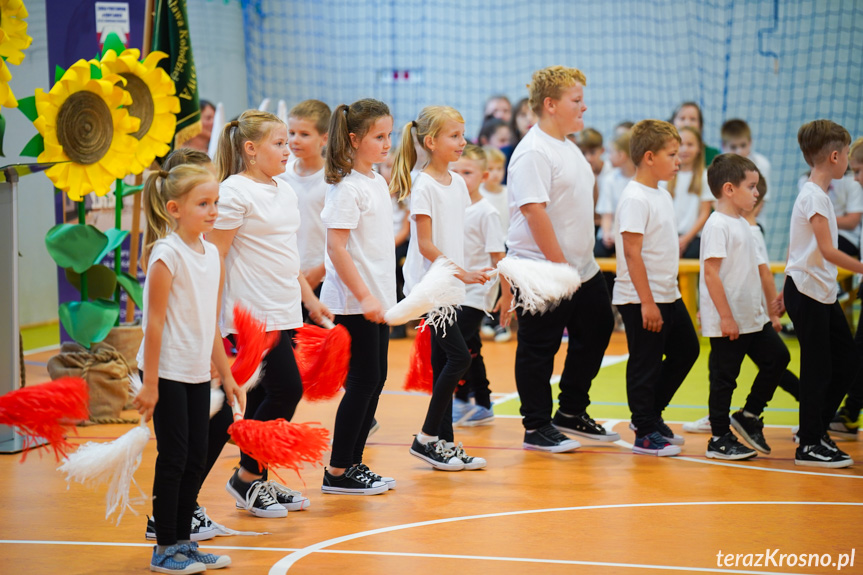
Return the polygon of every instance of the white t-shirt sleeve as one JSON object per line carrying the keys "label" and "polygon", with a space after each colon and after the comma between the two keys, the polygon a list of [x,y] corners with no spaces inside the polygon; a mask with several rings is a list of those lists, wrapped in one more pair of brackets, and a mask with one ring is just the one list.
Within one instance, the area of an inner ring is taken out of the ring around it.
{"label": "white t-shirt sleeve", "polygon": [[357,190],[350,184],[343,182],[337,185],[332,185],[328,188],[326,202],[320,215],[325,228],[340,229],[356,229],[360,219],[361,211],[361,201]]}
{"label": "white t-shirt sleeve", "polygon": [[723,259],[728,257],[727,248],[729,242],[728,235],[729,229],[724,225],[714,223],[713,225],[705,226],[702,232],[701,241],[701,260],[704,261],[714,258],[719,258]]}
{"label": "white t-shirt sleeve", "polygon": [[847,190],[846,213],[859,213],[863,212],[863,188],[858,182],[849,179],[845,183]]}
{"label": "white t-shirt sleeve", "polygon": [[218,218],[213,228],[223,230],[231,230],[239,228],[244,222],[249,210],[249,203],[247,199],[240,190],[223,182],[220,186],[219,193]]}
{"label": "white t-shirt sleeve", "polygon": [[649,206],[639,198],[630,196],[622,198],[618,206],[617,213],[619,227],[617,232],[621,234],[625,232],[639,234],[643,235],[645,233],[649,212]]}
{"label": "white t-shirt sleeve", "polygon": [[710,189],[707,177],[707,170],[703,171],[702,182],[702,186],[700,198],[702,202],[706,201],[713,202],[718,201],[713,195]]}
{"label": "white t-shirt sleeve", "polygon": [[416,221],[415,215],[421,215],[432,216],[432,204],[433,202],[431,186],[425,185],[412,186],[410,198],[410,216],[413,221]]}
{"label": "white t-shirt sleeve", "polygon": [[484,213],[481,222],[482,229],[485,240],[485,249],[486,253],[505,253],[505,235],[502,229],[499,218],[496,211],[490,211]]}
{"label": "white t-shirt sleeve", "polygon": [[509,172],[508,190],[517,207],[533,203],[547,204],[550,199],[549,193],[552,183],[552,166],[544,155],[536,151],[528,151],[519,158],[519,169]]}
{"label": "white t-shirt sleeve", "polygon": [[169,246],[166,242],[160,242],[155,245],[149,259],[148,268],[149,269],[158,261],[162,261],[165,265],[172,276],[176,276],[179,257],[176,251]]}
{"label": "white t-shirt sleeve", "polygon": [[811,220],[812,217],[817,214],[821,215],[829,220],[831,213],[831,202],[827,194],[811,194],[801,199],[800,207],[807,220]]}

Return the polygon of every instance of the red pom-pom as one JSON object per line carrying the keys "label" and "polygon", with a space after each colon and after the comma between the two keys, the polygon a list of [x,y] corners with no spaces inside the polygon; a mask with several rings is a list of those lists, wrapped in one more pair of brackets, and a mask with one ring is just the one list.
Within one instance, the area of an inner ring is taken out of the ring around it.
{"label": "red pom-pom", "polygon": [[294,350],[299,371],[304,388],[303,398],[310,401],[328,400],[335,396],[343,386],[349,370],[351,340],[349,332],[343,325],[336,325],[332,330],[313,325],[305,324],[296,331],[295,340],[296,346]]}
{"label": "red pom-pom", "polygon": [[424,319],[420,324],[411,351],[404,389],[408,391],[417,391],[432,394],[434,379],[431,361],[431,328],[425,325]]}
{"label": "red pom-pom", "polygon": [[241,419],[232,423],[228,430],[236,445],[245,453],[259,462],[261,473],[264,469],[283,468],[293,469],[299,476],[299,471],[305,463],[322,464],[323,453],[329,448],[329,432],[315,423],[292,423],[281,418],[268,421],[245,420]]}
{"label": "red pom-pom", "polygon": [[237,303],[234,308],[234,325],[237,331],[236,338],[237,357],[231,368],[232,375],[239,386],[245,385],[256,371],[266,353],[276,345],[279,339],[280,331],[267,332],[265,323],[254,318],[250,311]]}
{"label": "red pom-pom", "polygon": [[70,430],[75,432],[74,425],[89,417],[88,405],[89,393],[86,381],[77,377],[63,377],[48,383],[27,387],[12,391],[0,398],[0,424],[18,427],[18,433],[25,438],[25,450],[21,460],[26,459],[26,448],[33,446],[37,443],[36,438],[44,438],[53,450],[58,461],[69,453],[74,446],[66,440],[66,435]]}

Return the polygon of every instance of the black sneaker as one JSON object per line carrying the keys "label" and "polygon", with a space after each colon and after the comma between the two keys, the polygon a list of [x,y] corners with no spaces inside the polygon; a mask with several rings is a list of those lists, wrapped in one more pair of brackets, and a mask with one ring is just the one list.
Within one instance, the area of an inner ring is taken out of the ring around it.
{"label": "black sneaker", "polygon": [[[209,540],[217,536],[219,530],[206,514],[206,509],[202,507],[198,506],[193,513],[190,532],[190,539],[196,542]],[[154,518],[148,515],[145,536],[147,540],[157,540]]]}
{"label": "black sneaker", "polygon": [[354,466],[347,469],[343,475],[339,476],[331,475],[325,468],[323,483],[321,489],[323,493],[338,494],[361,495],[374,495],[386,492],[388,488],[386,483],[375,480],[361,471],[358,467]]}
{"label": "black sneaker", "polygon": [[237,502],[241,504],[242,508],[259,517],[271,518],[286,517],[288,512],[286,508],[275,499],[265,482],[261,480],[256,480],[250,483],[243,482],[238,476],[238,471],[235,472],[226,484],[226,491],[234,497]]}
{"label": "black sneaker", "polygon": [[596,423],[586,412],[573,416],[565,415],[558,411],[552,420],[552,425],[562,432],[566,432],[592,440],[604,442],[611,442],[620,440],[620,435],[615,432],[609,432],[602,426]]}
{"label": "black sneaker", "polygon": [[436,469],[448,471],[460,471],[464,469],[464,463],[457,457],[452,449],[447,449],[445,440],[440,440],[423,445],[419,441],[415,436],[412,444],[409,450],[410,454],[428,463]]}
{"label": "black sneaker", "polygon": [[390,477],[381,476],[371,471],[367,465],[361,463],[356,466],[359,470],[367,476],[371,478],[375,481],[380,481],[386,484],[389,489],[395,489],[396,485],[396,481],[394,478]]}
{"label": "black sneaker", "polygon": [[841,439],[850,440],[857,440],[858,436],[858,432],[860,425],[858,419],[860,417],[852,419],[852,415],[843,407],[836,414],[829,424],[829,433]]}
{"label": "black sneaker", "polygon": [[825,433],[821,440],[821,444],[828,449],[836,454],[842,459],[851,459],[850,455],[839,449],[837,445],[833,441],[828,434]]}
{"label": "black sneaker", "polygon": [[709,438],[705,457],[710,458],[726,460],[740,460],[752,458],[757,456],[757,452],[739,442],[737,437],[730,431],[717,439]]}
{"label": "black sneaker", "polygon": [[836,468],[844,468],[852,465],[853,461],[849,458],[843,458],[837,453],[820,443],[815,445],[801,445],[796,449],[795,458],[795,465],[802,466]]}
{"label": "black sneaker", "polygon": [[[267,488],[275,499],[289,511],[300,511],[309,507],[310,503],[309,499],[300,492],[289,488],[273,480],[269,480],[264,482]],[[244,509],[238,502],[235,506],[239,509]]]}
{"label": "black sneaker", "polygon": [[465,470],[477,470],[485,468],[488,462],[482,457],[471,456],[467,455],[461,442],[457,444],[453,444],[446,446],[451,449],[452,449],[456,457],[463,462]]}
{"label": "black sneaker", "polygon": [[[668,443],[675,446],[683,446],[686,440],[680,435],[674,433],[671,429],[661,418],[657,426],[657,431],[664,440]],[[638,436],[637,428],[631,421],[629,424],[629,429],[633,431]]]}
{"label": "black sneaker", "polygon": [[764,438],[763,431],[763,417],[746,416],[741,409],[731,415],[731,426],[740,434],[741,438],[754,448],[759,451],[765,454],[771,454],[771,449]]}
{"label": "black sneaker", "polygon": [[566,436],[558,430],[558,428],[551,424],[547,424],[533,431],[526,430],[524,437],[523,449],[534,450],[556,453],[570,452],[576,450],[581,446],[579,442]]}

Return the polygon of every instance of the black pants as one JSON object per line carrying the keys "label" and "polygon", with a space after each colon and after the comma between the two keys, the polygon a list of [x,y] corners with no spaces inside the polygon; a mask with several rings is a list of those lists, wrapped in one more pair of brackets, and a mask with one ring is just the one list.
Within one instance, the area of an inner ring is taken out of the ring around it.
{"label": "black pants", "polygon": [[489,382],[487,378],[486,368],[481,353],[482,346],[480,330],[485,314],[482,310],[466,306],[462,306],[457,315],[457,324],[468,348],[471,358],[470,366],[464,378],[465,384],[457,387],[455,396],[464,401],[468,401],[470,395],[473,394],[476,404],[487,409],[491,407]]}
{"label": "black pants", "polygon": [[718,437],[730,432],[729,410],[731,406],[732,396],[744,357],[748,355],[760,370],[755,378],[743,409],[755,415],[760,415],[772,397],[785,372],[791,357],[787,348],[773,328],[771,323],[767,323],[760,332],[742,334],[733,342],[727,337],[710,337],[709,374],[710,389],[709,400],[709,415],[713,435]]}
{"label": "black pants", "polygon": [[699,341],[686,308],[681,298],[674,302],[657,304],[663,320],[661,332],[652,332],[643,328],[641,304],[618,305],[618,309],[623,319],[628,342],[629,354],[626,371],[628,403],[632,414],[632,424],[637,428],[639,437],[656,431],[664,410],[698,358],[700,351]]}
{"label": "black pants", "polygon": [[560,382],[559,407],[564,413],[576,415],[584,412],[590,404],[589,389],[598,372],[614,326],[614,321],[609,297],[602,274],[598,273],[583,284],[570,299],[562,301],[558,307],[543,314],[524,313],[520,308],[517,312],[519,324],[515,366],[516,386],[522,402],[521,411],[524,427],[529,430],[537,429],[551,422],[553,405],[550,380],[553,374],[554,358],[560,347],[564,328],[568,331],[569,342]]}
{"label": "black pants", "polygon": [[207,449],[210,388],[208,383],[189,384],[160,378],[158,384],[159,397],[153,415],[153,420],[157,443],[157,453],[153,490],[153,513],[156,526],[157,541],[159,545],[172,545],[190,539],[191,521],[203,475]]}
{"label": "black pants", "polygon": [[446,327],[445,334],[443,328],[431,327],[431,360],[433,372],[433,389],[426,415],[422,428],[422,433],[438,437],[450,442],[454,440],[452,421],[452,402],[453,394],[460,381],[471,365],[471,355],[457,323]]}
{"label": "black pants", "polygon": [[801,445],[814,445],[818,444],[840,404],[850,383],[857,374],[859,367],[859,359],[849,327],[839,303],[823,304],[799,292],[792,278],[786,277],[784,289],[784,301],[789,316],[793,322],[800,345],[800,387],[799,436]]}
{"label": "black pants", "polygon": [[[849,413],[853,420],[857,420],[859,416],[861,409],[863,409],[863,365],[856,376],[852,381],[847,391],[847,396],[845,400],[844,407],[845,411]],[[858,321],[858,324],[854,340],[858,358],[863,357],[863,321]]]}
{"label": "black pants", "polygon": [[336,315],[335,324],[344,325],[351,337],[351,352],[349,373],[345,383],[345,393],[339,405],[335,419],[330,467],[347,468],[363,462],[363,452],[387,375],[387,358],[389,339],[389,327],[385,324],[378,324],[368,321],[361,315]]}
{"label": "black pants", "polygon": [[[293,351],[293,330],[282,330],[279,343],[265,356],[261,379],[257,386],[247,393],[244,419],[260,421],[269,421],[281,418],[288,420],[292,418],[303,393],[303,387]],[[252,474],[264,473],[258,462],[247,454],[241,452],[241,466]]]}

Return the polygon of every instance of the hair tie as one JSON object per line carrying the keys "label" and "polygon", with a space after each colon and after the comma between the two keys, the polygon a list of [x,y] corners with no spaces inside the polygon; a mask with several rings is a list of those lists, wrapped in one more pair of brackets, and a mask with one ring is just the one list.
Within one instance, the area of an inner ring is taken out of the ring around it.
{"label": "hair tie", "polygon": [[416,120],[412,120],[411,124],[413,128],[418,128],[418,126]]}
{"label": "hair tie", "polygon": [[233,120],[228,124],[232,127],[235,128],[239,127],[239,123],[237,120]]}
{"label": "hair tie", "polygon": [[160,169],[158,173],[159,177],[165,179],[169,176],[169,172],[164,170],[162,170]]}

